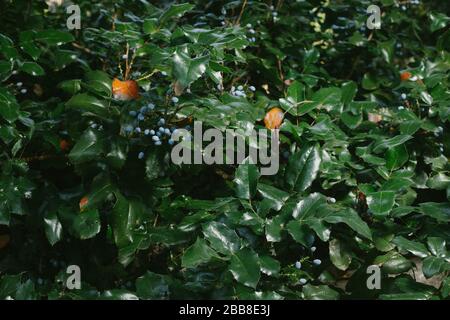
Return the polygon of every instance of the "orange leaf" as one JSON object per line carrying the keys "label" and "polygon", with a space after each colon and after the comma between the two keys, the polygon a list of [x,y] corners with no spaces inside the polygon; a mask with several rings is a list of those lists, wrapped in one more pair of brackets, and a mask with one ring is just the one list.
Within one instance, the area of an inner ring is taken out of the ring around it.
{"label": "orange leaf", "polygon": [[140,97],[139,92],[139,88],[137,82],[133,80],[120,81],[119,79],[115,78],[114,78],[112,83],[112,87],[113,95],[115,99],[127,101],[128,100],[138,99]]}
{"label": "orange leaf", "polygon": [[264,121],[266,128],[271,129],[276,129],[280,127],[282,123],[284,117],[284,113],[283,112],[280,108],[276,107],[267,112],[267,113],[264,118]]}
{"label": "orange leaf", "polygon": [[410,72],[406,71],[404,72],[402,72],[400,76],[401,81],[405,81],[409,80],[412,76],[412,74]]}
{"label": "orange leaf", "polygon": [[84,209],[87,205],[89,201],[87,196],[85,196],[82,198],[81,199],[79,203],[80,211],[83,211]]}

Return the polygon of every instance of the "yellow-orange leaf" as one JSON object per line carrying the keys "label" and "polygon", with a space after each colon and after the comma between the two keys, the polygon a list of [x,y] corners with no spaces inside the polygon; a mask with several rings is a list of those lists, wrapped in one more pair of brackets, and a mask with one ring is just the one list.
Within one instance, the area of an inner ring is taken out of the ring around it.
{"label": "yellow-orange leaf", "polygon": [[125,100],[123,101],[137,99],[139,98],[139,88],[137,82],[133,80],[120,81],[119,79],[115,78],[112,83],[112,89],[114,98],[120,100]]}
{"label": "yellow-orange leaf", "polygon": [[267,129],[278,129],[281,125],[284,117],[284,113],[283,112],[280,108],[276,107],[267,112],[267,113],[264,118],[264,123]]}

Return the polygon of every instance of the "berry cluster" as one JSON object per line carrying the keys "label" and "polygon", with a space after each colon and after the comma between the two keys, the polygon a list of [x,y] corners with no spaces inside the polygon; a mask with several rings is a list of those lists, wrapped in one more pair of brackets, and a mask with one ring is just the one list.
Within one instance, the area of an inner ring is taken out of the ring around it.
{"label": "berry cluster", "polygon": [[[300,261],[296,261],[294,265],[296,269],[300,270],[302,267],[302,262]],[[322,261],[319,259],[314,259],[312,262],[313,265],[317,266],[321,265]],[[307,279],[303,278],[300,278],[299,280],[299,284],[301,285],[305,285],[307,283]],[[313,245],[310,249],[311,253],[313,253],[315,252],[317,248],[314,246]]]}
{"label": "berry cluster", "polygon": [[[241,85],[240,84],[237,88],[234,86],[232,86],[230,91],[231,95],[239,97],[246,97],[247,95],[245,91],[244,92],[244,87]],[[253,86],[248,86],[248,90],[252,91],[252,92],[256,91],[256,88]]]}

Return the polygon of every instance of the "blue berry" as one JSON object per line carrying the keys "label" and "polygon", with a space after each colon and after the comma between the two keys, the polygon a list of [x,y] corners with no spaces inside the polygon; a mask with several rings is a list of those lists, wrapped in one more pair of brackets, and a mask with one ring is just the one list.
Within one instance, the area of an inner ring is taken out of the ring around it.
{"label": "blue berry", "polygon": [[305,278],[301,278],[299,281],[300,284],[303,285],[307,283],[307,280]]}
{"label": "blue berry", "polygon": [[129,112],[129,115],[133,117],[135,117],[137,114],[137,112],[132,110],[132,111]]}
{"label": "blue berry", "polygon": [[154,130],[150,130],[150,135],[153,135],[151,136],[155,135],[155,131]]}
{"label": "blue berry", "polygon": [[125,127],[125,131],[128,132],[128,133],[133,131],[133,127],[130,125],[128,125]]}
{"label": "blue berry", "polygon": [[161,132],[157,131],[159,132],[156,132],[156,136],[161,137],[162,136]]}
{"label": "blue berry", "polygon": [[138,120],[143,121],[145,118],[143,114],[139,114],[138,116]]}
{"label": "blue berry", "polygon": [[322,263],[320,259],[314,259],[313,262],[313,264],[318,266],[319,265]]}
{"label": "blue berry", "polygon": [[141,107],[140,111],[143,115],[144,114],[147,112],[147,108],[148,107],[145,106]]}
{"label": "blue berry", "polygon": [[172,102],[174,103],[176,103],[180,100],[176,97],[172,97]]}
{"label": "blue berry", "polygon": [[152,140],[155,141],[155,142],[160,140],[158,136],[152,136]]}
{"label": "blue berry", "polygon": [[169,128],[166,128],[164,131],[165,134],[170,136],[171,134],[171,132]]}
{"label": "blue berry", "polygon": [[161,118],[160,120],[159,118],[158,125],[160,126],[165,124],[165,119]]}
{"label": "blue berry", "polygon": [[148,110],[153,110],[155,107],[156,106],[152,103],[149,103],[147,106]]}
{"label": "blue berry", "polygon": [[250,86],[249,89],[249,90],[254,92],[255,90],[256,92],[256,88],[254,86]]}
{"label": "blue berry", "polygon": [[170,139],[169,138],[168,143],[169,145],[173,145],[174,144],[174,140]]}
{"label": "blue berry", "polygon": [[302,265],[300,261],[296,261],[298,262],[295,262],[295,266],[297,269],[301,269]]}
{"label": "blue berry", "polygon": [[165,129],[163,127],[159,127],[158,131],[162,133],[166,132],[165,131]]}
{"label": "blue berry", "polygon": [[92,123],[94,124],[91,124],[91,128],[93,129],[97,128],[97,124],[96,123]]}
{"label": "blue berry", "polygon": [[160,141],[155,141],[155,143],[153,143],[157,146],[159,146],[163,143]]}
{"label": "blue berry", "polygon": [[407,97],[405,93],[402,93],[401,95],[401,99],[404,100],[406,100]]}
{"label": "blue berry", "polygon": [[149,129],[145,129],[144,132],[145,135],[149,135],[150,134],[150,130]]}
{"label": "blue berry", "polygon": [[140,127],[136,127],[135,130],[136,133],[141,133],[141,128]]}
{"label": "blue berry", "polygon": [[139,152],[138,157],[138,159],[143,159],[144,157],[144,152]]}

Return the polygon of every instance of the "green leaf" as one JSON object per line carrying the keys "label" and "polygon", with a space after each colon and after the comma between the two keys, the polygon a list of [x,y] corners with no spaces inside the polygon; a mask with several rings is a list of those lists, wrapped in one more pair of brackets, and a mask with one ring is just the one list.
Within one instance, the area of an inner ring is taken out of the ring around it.
{"label": "green leaf", "polygon": [[359,234],[367,239],[372,240],[372,236],[370,228],[368,226],[359,216],[353,209],[344,209],[343,211],[333,212],[326,216],[323,220],[329,223],[344,223]]}
{"label": "green leaf", "polygon": [[433,103],[433,99],[431,95],[427,92],[426,91],[422,91],[420,94],[420,96],[421,100],[427,104],[428,105],[432,105]]}
{"label": "green leaf", "polygon": [[66,104],[67,107],[94,114],[100,116],[106,117],[109,113],[107,104],[103,101],[100,100],[95,97],[85,93],[81,93],[83,94],[78,94],[72,97]]}
{"label": "green leaf", "polygon": [[411,253],[419,257],[423,258],[429,256],[429,253],[426,248],[422,243],[411,241],[401,236],[397,236],[399,237],[394,238],[392,242],[399,247],[410,252]]}
{"label": "green leaf", "polygon": [[426,258],[423,261],[422,271],[426,278],[429,278],[437,274],[450,270],[450,263],[448,262],[443,258],[431,256]]}
{"label": "green leaf", "polygon": [[392,208],[394,204],[395,197],[395,193],[392,191],[378,191],[380,192],[369,193],[367,196],[367,203],[370,209],[374,215],[383,216],[388,215]]}
{"label": "green leaf", "polygon": [[306,146],[300,151],[291,156],[289,160],[285,175],[286,182],[292,189],[296,191],[301,192],[305,191],[312,183],[315,179],[319,170],[321,160],[318,146]]}
{"label": "green leaf", "polygon": [[430,177],[427,182],[427,186],[433,189],[439,190],[443,190],[447,189],[448,186],[450,186],[450,176],[447,175],[441,172],[439,172],[439,173],[435,175]]}
{"label": "green leaf", "polygon": [[125,139],[121,139],[119,137],[116,141],[111,141],[111,147],[110,151],[106,154],[106,161],[107,161],[109,165],[115,169],[119,169],[123,167],[126,161],[126,157],[128,152],[128,143]]}
{"label": "green leaf", "polygon": [[217,253],[212,249],[208,246],[205,240],[201,238],[197,238],[196,242],[187,249],[186,250],[182,258],[182,266],[186,268],[193,268],[197,266],[208,262],[214,257],[218,257]]}
{"label": "green leaf", "polygon": [[268,242],[277,242],[281,241],[281,232],[283,228],[284,224],[284,220],[279,216],[274,217],[276,218],[271,219],[266,222],[266,238]]}
{"label": "green leaf", "polygon": [[421,293],[396,293],[392,294],[382,294],[378,297],[382,300],[397,300],[395,301],[404,300],[409,300],[407,301],[414,300],[428,300],[429,298],[427,294]]}
{"label": "green leaf", "polygon": [[132,293],[122,289],[113,289],[111,290],[107,290],[103,292],[99,299],[104,300],[138,300],[138,297]]}
{"label": "green leaf", "polygon": [[46,30],[42,31],[39,31],[35,33],[35,40],[42,42],[49,45],[58,45],[74,41],[74,38],[71,33],[65,31],[55,30]]}
{"label": "green leaf", "polygon": [[75,79],[73,80],[69,80],[63,81],[58,84],[58,88],[67,93],[71,95],[73,95],[81,90],[81,80],[79,79]]}
{"label": "green leaf", "polygon": [[304,97],[305,87],[302,83],[298,81],[294,81],[289,87],[287,92],[288,96],[292,98],[295,103],[298,103],[304,100]]}
{"label": "green leaf", "polygon": [[296,220],[293,220],[288,223],[286,228],[289,233],[295,241],[301,244],[306,247],[311,247],[314,241],[314,236],[309,227],[304,223]]}
{"label": "green leaf", "polygon": [[100,232],[101,227],[99,213],[97,210],[88,210],[90,211],[85,211],[78,213],[73,222],[73,227],[79,239],[83,240],[92,238]]}
{"label": "green leaf", "polygon": [[22,71],[27,73],[33,76],[40,76],[45,75],[45,72],[43,68],[38,64],[34,62],[24,62],[20,67],[19,69]]}
{"label": "green leaf", "polygon": [[31,279],[29,279],[25,282],[20,284],[17,289],[15,298],[17,299],[15,300],[36,300],[38,299],[38,295],[36,291],[35,285]]}
{"label": "green leaf", "polygon": [[[450,296],[450,278],[448,275],[444,280],[441,287],[441,290],[443,298],[446,298]],[[1,293],[1,289],[0,291]]]}
{"label": "green leaf", "polygon": [[161,171],[162,170],[161,161],[159,158],[158,153],[154,150],[152,151],[151,151],[147,157],[145,164],[145,170],[146,176],[148,180],[153,180],[158,178]]}
{"label": "green leaf", "polygon": [[14,65],[12,61],[4,61],[0,60],[0,82],[5,80],[11,76],[13,69],[13,65]]}
{"label": "green leaf", "polygon": [[438,257],[445,257],[447,254],[446,246],[446,242],[444,239],[437,237],[429,237],[428,236],[427,241],[428,248],[432,254]]}
{"label": "green leaf", "polygon": [[168,299],[170,293],[169,288],[169,284],[166,276],[154,273],[148,270],[143,276],[139,277],[136,281],[136,292],[140,299],[154,299],[159,300],[164,299]]}
{"label": "green leaf", "polygon": [[0,87],[0,116],[10,123],[11,123],[18,119],[19,113],[19,109],[20,107],[15,97],[8,91],[4,88]]}
{"label": "green leaf", "polygon": [[177,17],[178,18],[182,17],[185,13],[193,9],[195,6],[191,4],[187,3],[183,3],[181,4],[174,4],[170,6],[171,7],[164,12],[163,12],[159,19],[161,25],[163,24],[169,19],[173,17]]}
{"label": "green leaf", "polygon": [[375,153],[379,153],[385,149],[390,149],[397,146],[404,144],[408,140],[412,139],[412,136],[408,135],[399,135],[389,139],[385,139],[381,140],[374,145],[373,150]]}
{"label": "green leaf", "polygon": [[143,25],[143,30],[145,34],[153,34],[158,31],[158,19],[152,18],[148,18],[150,19],[145,19]]}
{"label": "green leaf", "polygon": [[224,224],[219,222],[214,221],[207,224],[203,225],[203,234],[206,240],[208,240],[212,248],[219,252],[224,254],[228,254],[236,252],[241,248],[241,241],[236,232],[232,230]]}
{"label": "green leaf", "polygon": [[239,165],[238,169],[236,171],[234,180],[236,196],[242,199],[251,199],[255,194],[257,189],[257,185],[259,176],[259,172],[257,166],[249,163],[249,157],[243,163]]}
{"label": "green leaf", "polygon": [[391,178],[382,185],[381,190],[384,191],[393,191],[395,192],[407,189],[409,187],[415,183],[410,179],[408,178]]}
{"label": "green leaf", "polygon": [[252,288],[256,288],[260,278],[260,268],[258,255],[252,250],[248,248],[245,248],[231,255],[231,257],[229,269],[236,281]]}
{"label": "green leaf", "polygon": [[62,226],[59,220],[57,214],[53,211],[49,211],[44,218],[44,221],[45,233],[49,242],[52,246],[58,242],[61,238],[62,234]]}
{"label": "green leaf", "polygon": [[450,220],[450,204],[448,203],[444,203],[424,202],[426,203],[421,203],[419,204],[420,210],[423,214],[427,215],[439,221],[445,222],[449,222]]}
{"label": "green leaf", "polygon": [[116,245],[120,248],[125,246],[134,241],[134,230],[140,226],[141,218],[145,209],[142,203],[135,200],[127,200],[124,196],[117,192],[115,194],[117,199],[112,212],[112,220],[111,225],[113,229],[114,234],[114,238]]}
{"label": "green leaf", "polygon": [[0,297],[2,300],[9,296],[13,296],[16,291],[19,287],[21,282],[21,274],[15,275],[13,275],[3,274],[1,278],[0,279]]}
{"label": "green leaf", "polygon": [[345,244],[341,241],[337,239],[334,239],[329,242],[329,250],[330,258],[333,264],[339,269],[343,271],[347,270],[350,264],[352,259],[350,251],[347,248]]}
{"label": "green leaf", "polygon": [[339,105],[341,100],[341,89],[334,87],[330,87],[332,88],[325,88],[321,89],[315,93],[313,95],[311,99],[317,103],[319,108],[323,108],[327,110],[328,111],[335,109],[339,109]]}
{"label": "green leaf", "polygon": [[297,202],[292,212],[292,216],[296,219],[305,220],[313,216],[318,208],[325,203],[325,198],[321,194],[317,193],[313,193],[304,198]]}
{"label": "green leaf", "polygon": [[265,255],[262,256],[260,256],[259,261],[260,259],[260,264],[261,272],[269,276],[277,276],[280,270],[280,262],[269,256]]}
{"label": "green leaf", "polygon": [[20,46],[22,50],[28,54],[36,61],[42,53],[42,50],[35,43],[35,31],[24,31],[20,33],[19,37],[20,41]]}
{"label": "green leaf", "polygon": [[309,284],[308,284],[304,286],[302,292],[305,300],[335,300],[339,299],[339,293],[329,287],[330,286],[324,285],[320,285],[316,286]]}
{"label": "green leaf", "polygon": [[[409,270],[413,266],[411,261],[402,256],[398,254],[394,254],[394,255],[387,253],[389,254],[385,255],[386,259],[387,260],[382,263],[382,268],[383,272],[385,272],[389,274],[397,274],[405,272]],[[378,264],[376,260],[375,262],[373,263]]]}
{"label": "green leaf", "polygon": [[405,164],[409,157],[407,150],[404,144],[393,148],[391,148],[387,150],[385,160],[386,158],[386,168],[389,170],[395,170],[401,167]]}
{"label": "green leaf", "polygon": [[341,116],[341,119],[344,124],[351,129],[355,129],[356,128],[361,124],[363,119],[362,114],[361,112],[355,115],[353,113],[349,112],[343,112]]}
{"label": "green leaf", "polygon": [[94,71],[88,72],[85,76],[85,80],[84,87],[93,92],[102,96],[110,97],[112,93],[112,81],[108,74],[102,71]]}
{"label": "green leaf", "polygon": [[285,203],[288,198],[289,198],[289,194],[288,193],[281,190],[270,185],[265,184],[261,183],[258,183],[257,187],[258,191],[264,199],[267,199],[270,203],[271,208],[272,208],[277,211],[279,211]]}
{"label": "green leaf", "polygon": [[436,31],[445,28],[450,21],[450,18],[444,14],[442,13],[431,13],[430,12],[429,17],[431,21],[431,25],[430,28],[431,32],[435,32]]}
{"label": "green leaf", "polygon": [[357,92],[357,89],[358,87],[356,83],[352,81],[348,81],[343,84],[341,89],[342,95],[341,99],[342,103],[347,104],[349,104],[354,98]]}
{"label": "green leaf", "polygon": [[87,129],[83,134],[72,149],[69,155],[69,159],[75,164],[89,161],[100,158],[104,150],[104,142],[103,138],[99,133],[99,132],[91,129]]}
{"label": "green leaf", "polygon": [[209,56],[203,56],[192,58],[186,53],[179,50],[174,53],[173,59],[173,73],[178,83],[183,89],[188,87],[196,80],[201,77],[206,70],[209,59]]}

